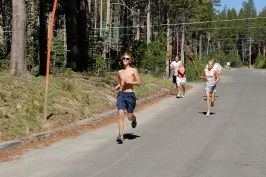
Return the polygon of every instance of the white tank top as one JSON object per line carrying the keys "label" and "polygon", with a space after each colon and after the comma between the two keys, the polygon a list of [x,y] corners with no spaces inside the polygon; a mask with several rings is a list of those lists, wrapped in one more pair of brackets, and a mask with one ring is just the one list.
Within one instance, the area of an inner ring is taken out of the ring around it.
{"label": "white tank top", "polygon": [[205,69],[205,73],[207,81],[206,80],[206,85],[209,86],[213,86],[216,84],[210,84],[212,83],[216,80],[215,79],[214,69],[213,68],[209,71],[208,69]]}

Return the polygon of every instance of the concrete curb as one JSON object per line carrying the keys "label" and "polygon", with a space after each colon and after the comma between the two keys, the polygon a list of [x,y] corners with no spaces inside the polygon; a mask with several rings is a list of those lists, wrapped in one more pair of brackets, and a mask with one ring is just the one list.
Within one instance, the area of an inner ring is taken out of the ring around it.
{"label": "concrete curb", "polygon": [[17,146],[20,145],[24,144],[23,143],[23,141],[17,140],[11,140],[13,141],[3,142],[5,143],[0,143],[0,151],[6,150]]}
{"label": "concrete curb", "polygon": [[[50,136],[54,133],[51,131],[46,131],[48,132],[43,132],[35,134],[30,135],[26,138],[23,140],[14,140],[1,143],[0,144],[0,152],[5,150],[13,148],[18,146],[24,144],[25,141],[32,139],[46,137]],[[104,113],[100,115],[90,118],[88,118],[78,121],[77,122],[66,126],[57,130],[55,130],[55,132],[60,131],[66,131],[74,127],[76,127],[88,124],[99,120],[105,117],[108,117],[113,116],[117,114],[117,109],[116,109]],[[169,94],[170,90],[166,90],[158,94],[148,97],[138,100],[137,99],[137,104],[144,104],[149,102],[155,99],[165,95]]]}

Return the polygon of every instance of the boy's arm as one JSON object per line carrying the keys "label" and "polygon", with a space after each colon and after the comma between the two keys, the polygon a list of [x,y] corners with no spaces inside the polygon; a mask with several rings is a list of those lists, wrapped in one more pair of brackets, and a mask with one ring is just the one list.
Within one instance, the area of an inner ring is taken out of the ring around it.
{"label": "boy's arm", "polygon": [[215,71],[216,79],[215,81],[216,83],[219,82],[220,78],[220,75],[218,70]]}
{"label": "boy's arm", "polygon": [[121,87],[121,83],[120,85],[121,81],[119,74],[119,71],[118,73],[118,83],[115,87],[116,90],[119,90]]}
{"label": "boy's arm", "polygon": [[174,68],[174,66],[171,62],[170,66],[170,70],[173,70]]}
{"label": "boy's arm", "polygon": [[183,75],[185,72],[185,68],[180,68],[176,71],[178,71]]}
{"label": "boy's arm", "polygon": [[205,70],[204,70],[201,75],[200,77],[201,79],[205,79],[206,78],[205,74]]}
{"label": "boy's arm", "polygon": [[134,74],[135,78],[134,85],[140,86],[141,84],[140,78],[138,73],[136,69]]}
{"label": "boy's arm", "polygon": [[133,72],[134,77],[134,81],[130,82],[127,82],[127,84],[135,85],[140,86],[141,84],[140,78],[138,73],[136,69],[134,69]]}

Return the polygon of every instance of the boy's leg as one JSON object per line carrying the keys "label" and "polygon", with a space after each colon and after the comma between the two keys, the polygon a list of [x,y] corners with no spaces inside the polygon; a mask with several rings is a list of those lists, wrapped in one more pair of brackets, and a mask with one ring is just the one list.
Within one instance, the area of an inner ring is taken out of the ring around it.
{"label": "boy's leg", "polygon": [[132,128],[135,128],[137,126],[137,122],[136,118],[133,113],[127,113],[127,116],[130,121],[132,121],[131,124]]}
{"label": "boy's leg", "polygon": [[179,91],[178,87],[178,83],[174,84],[176,85],[176,95],[178,95]]}
{"label": "boy's leg", "polygon": [[119,110],[118,113],[119,114],[118,121],[119,132],[119,136],[117,138],[117,142],[119,143],[123,143],[124,139],[123,136],[124,132],[123,134],[124,128],[124,110]]}
{"label": "boy's leg", "polygon": [[135,109],[136,103],[136,97],[133,91],[130,96],[128,96],[126,101],[127,103],[127,108],[126,106],[127,112],[127,116],[128,118],[131,122],[132,128],[134,128],[138,125],[137,124],[136,118],[133,113]]}
{"label": "boy's leg", "polygon": [[124,125],[124,110],[119,110],[118,113],[119,113],[118,124],[119,130],[119,134],[120,136],[123,135]]}
{"label": "boy's leg", "polygon": [[210,112],[210,97],[209,99],[210,95],[210,91],[208,90],[205,91],[206,95],[206,105],[207,111],[206,116],[209,116]]}
{"label": "boy's leg", "polygon": [[211,107],[215,106],[214,105],[215,98],[216,92],[216,86],[214,86],[211,93]]}
{"label": "boy's leg", "polygon": [[185,83],[184,83],[182,84],[181,84],[183,96],[182,94],[183,99],[185,96]]}
{"label": "boy's leg", "polygon": [[177,96],[175,97],[179,98],[180,96],[180,82],[178,82],[176,83],[177,91]]}
{"label": "boy's leg", "polygon": [[211,106],[213,107],[214,106],[215,96],[215,92],[212,92],[211,97]]}

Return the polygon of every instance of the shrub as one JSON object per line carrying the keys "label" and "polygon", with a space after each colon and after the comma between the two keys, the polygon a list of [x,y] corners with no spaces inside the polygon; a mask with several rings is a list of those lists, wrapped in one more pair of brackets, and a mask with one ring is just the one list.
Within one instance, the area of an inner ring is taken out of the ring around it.
{"label": "shrub", "polygon": [[259,54],[255,61],[254,67],[260,69],[266,68],[266,57],[263,55]]}

